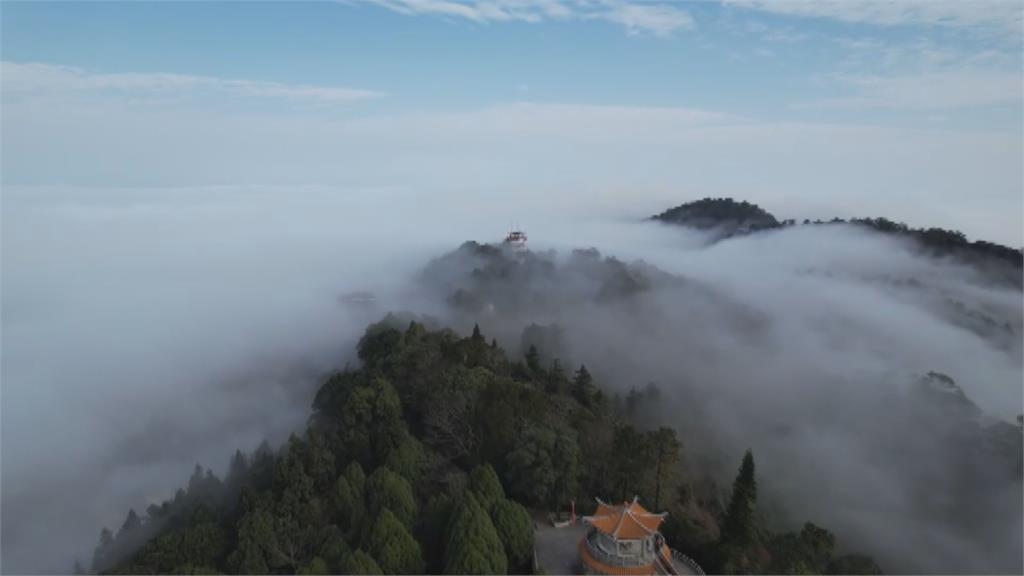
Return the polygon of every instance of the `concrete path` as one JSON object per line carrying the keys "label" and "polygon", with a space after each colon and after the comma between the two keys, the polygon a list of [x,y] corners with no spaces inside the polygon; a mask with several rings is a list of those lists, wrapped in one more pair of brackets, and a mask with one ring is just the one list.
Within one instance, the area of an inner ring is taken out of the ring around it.
{"label": "concrete path", "polygon": [[577,546],[579,542],[585,535],[585,528],[582,524],[561,528],[555,528],[545,519],[535,517],[535,547],[538,563],[546,575],[564,575],[581,574]]}

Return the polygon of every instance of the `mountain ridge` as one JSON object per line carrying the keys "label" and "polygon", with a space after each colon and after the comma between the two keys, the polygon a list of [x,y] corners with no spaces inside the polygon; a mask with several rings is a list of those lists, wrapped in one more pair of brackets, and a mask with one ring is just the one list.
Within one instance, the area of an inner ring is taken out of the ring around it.
{"label": "mountain ridge", "polygon": [[1017,268],[1024,268],[1024,250],[984,240],[969,241],[963,232],[935,227],[914,228],[904,223],[881,217],[869,217],[844,219],[835,217],[830,220],[814,220],[804,219],[799,225],[795,219],[779,219],[766,210],[755,204],[730,198],[716,198],[707,197],[670,208],[647,219],[653,221],[711,232],[715,241],[767,231],[801,225],[847,224],[865,227],[881,233],[912,239],[934,255],[951,255],[969,259],[978,257],[987,258],[1007,263]]}

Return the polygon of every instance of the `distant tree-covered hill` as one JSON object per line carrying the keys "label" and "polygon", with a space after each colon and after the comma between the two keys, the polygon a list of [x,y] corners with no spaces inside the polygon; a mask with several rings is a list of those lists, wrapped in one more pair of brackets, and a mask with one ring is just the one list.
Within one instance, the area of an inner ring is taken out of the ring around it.
{"label": "distant tree-covered hill", "polygon": [[680,225],[713,232],[719,237],[728,237],[777,228],[782,225],[774,216],[758,206],[745,201],[736,201],[730,198],[705,198],[677,206],[652,217],[652,219],[661,222]]}
{"label": "distant tree-covered hill", "polygon": [[[877,217],[822,220],[803,220],[802,225],[848,224],[865,227],[881,233],[912,239],[924,249],[934,255],[956,257],[974,264],[994,263],[1007,264],[1019,270],[1024,267],[1024,252],[1019,248],[1014,248],[982,240],[969,241],[962,232],[933,227],[925,228],[913,228],[904,223]],[[715,240],[797,225],[793,219],[780,220],[759,206],[745,201],[737,201],[730,198],[705,198],[677,206],[650,218],[655,221],[689,227],[710,232]]]}

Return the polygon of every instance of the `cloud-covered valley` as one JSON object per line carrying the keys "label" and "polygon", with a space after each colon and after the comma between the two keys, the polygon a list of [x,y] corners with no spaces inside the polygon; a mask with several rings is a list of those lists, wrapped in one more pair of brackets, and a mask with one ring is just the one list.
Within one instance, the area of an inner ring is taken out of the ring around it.
{"label": "cloud-covered valley", "polygon": [[[75,558],[87,560],[101,525],[117,526],[128,506],[143,509],[183,484],[196,461],[222,471],[235,448],[252,449],[264,438],[276,443],[305,424],[312,393],[323,374],[355,360],[352,346],[366,325],[392,310],[428,314],[463,332],[477,323],[514,355],[531,323],[561,335],[544,351],[587,366],[611,393],[655,383],[666,401],[650,417],[679,429],[690,471],[726,484],[743,449],[751,446],[758,459],[764,515],[778,526],[809,519],[832,528],[843,542],[875,555],[891,571],[1019,571],[1021,462],[1006,457],[1020,441],[1022,308],[1019,284],[1001,282],[963,263],[924,256],[911,243],[845,225],[801,226],[708,244],[702,233],[656,224],[602,205],[569,208],[528,203],[514,215],[531,235],[531,255],[489,257],[463,242],[500,240],[510,219],[508,205],[453,193],[430,201],[405,191],[271,188],[83,189],[56,188],[4,191],[3,444],[4,571],[65,571]],[[356,290],[374,293],[372,305],[354,306],[338,297]],[[923,379],[930,371],[950,376],[957,388],[936,377]]]}

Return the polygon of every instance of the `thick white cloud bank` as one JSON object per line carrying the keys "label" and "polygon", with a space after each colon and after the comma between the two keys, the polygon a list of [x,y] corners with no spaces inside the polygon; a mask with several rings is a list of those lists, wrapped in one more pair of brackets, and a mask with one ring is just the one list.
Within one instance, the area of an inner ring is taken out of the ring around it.
{"label": "thick white cloud bank", "polygon": [[3,572],[68,572],[75,557],[87,562],[100,525],[119,526],[127,505],[143,511],[149,502],[167,497],[184,482],[196,461],[221,471],[235,448],[252,449],[264,438],[277,441],[305,425],[312,390],[325,369],[342,366],[351,356],[352,338],[378,315],[341,307],[336,298],[348,290],[388,287],[439,246],[418,242],[407,234],[417,217],[408,215],[390,225],[361,189],[338,195],[320,190],[215,189],[114,190],[59,188],[24,190],[6,188],[3,199],[3,329],[2,371]]}
{"label": "thick white cloud bank", "polygon": [[[809,218],[884,216],[918,226],[929,225],[961,230],[970,236],[1020,247],[1024,222],[1024,147],[1019,130],[994,131],[762,120],[692,108],[512,102],[446,112],[389,109],[389,96],[358,88],[279,86],[267,91],[251,81],[145,74],[101,74],[58,66],[4,62],[2,177],[6,185],[177,186],[211,185],[313,186],[416,189],[427,199],[455,191],[574,204],[615,203],[620,210],[658,211],[685,198],[728,196],[754,201],[780,217]],[[916,91],[910,95],[884,78],[846,78],[861,88],[857,98],[880,102],[918,97],[922,83],[909,81]],[[981,83],[1000,99],[1021,100],[1012,79]],[[977,86],[945,75],[934,84],[939,88]],[[339,104],[340,96],[381,96],[368,101]]]}
{"label": "thick white cloud bank", "polygon": [[[622,212],[616,202],[591,206],[464,194],[427,195],[397,189],[271,188],[88,189],[7,187],[3,199],[2,493],[4,572],[65,571],[76,557],[87,561],[101,525],[118,526],[129,505],[141,509],[183,484],[196,461],[222,471],[234,448],[252,449],[263,437],[276,442],[305,424],[311,394],[322,372],[351,360],[353,338],[388,309],[446,313],[444,302],[418,284],[414,275],[428,260],[468,239],[496,240],[514,219],[526,228],[536,249],[592,246],[627,259],[639,257],[699,284],[687,297],[660,290],[634,308],[573,308],[545,318],[525,314],[514,321],[558,321],[569,331],[571,355],[589,364],[604,384],[623,389],[636,383],[625,376],[642,372],[684,403],[676,422],[689,454],[726,482],[741,448],[755,447],[767,511],[785,509],[788,521],[814,520],[835,530],[843,543],[875,554],[893,569],[999,571],[1019,560],[1020,514],[1012,493],[987,496],[1007,503],[1006,512],[981,521],[982,536],[952,532],[944,518],[925,515],[917,492],[951,490],[941,479],[953,463],[912,421],[884,410],[904,393],[907,379],[934,369],[950,374],[989,417],[1010,422],[1020,410],[1022,312],[1019,288],[996,286],[966,267],[921,258],[900,243],[842,227],[798,228],[701,247],[702,237],[640,221],[641,212]],[[1010,324],[1004,340],[982,337],[950,315],[950,299]],[[880,433],[896,430],[918,443],[895,465]],[[379,302],[369,310],[339,304],[338,296],[354,290],[373,290]],[[516,335],[518,327],[482,318],[484,329]]]}

